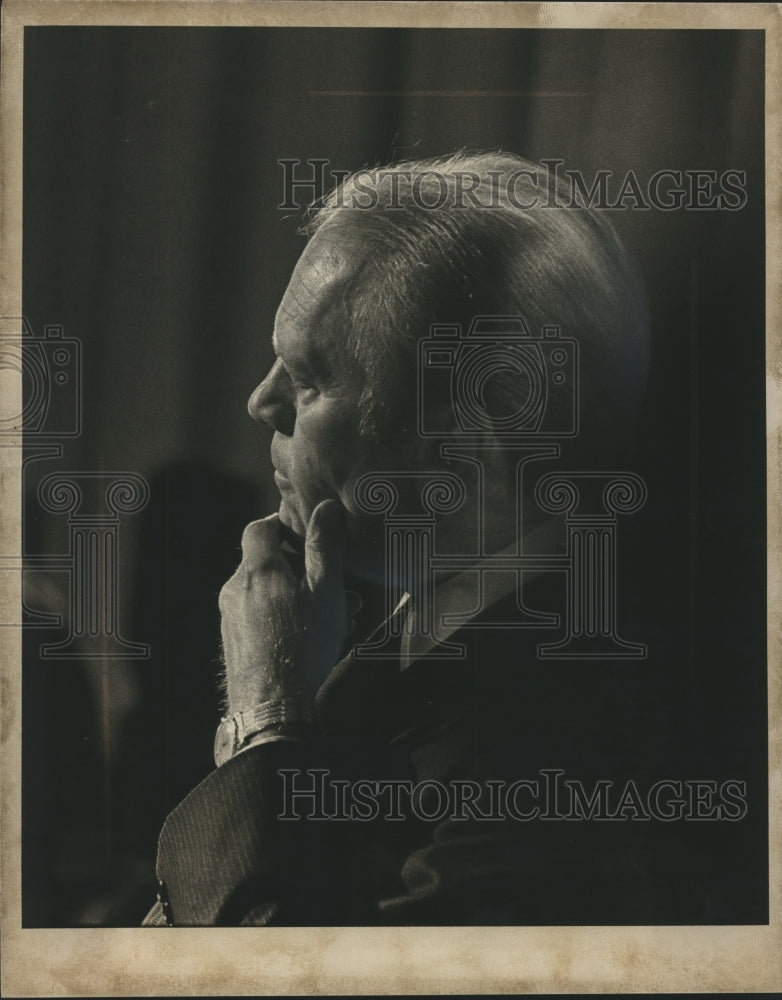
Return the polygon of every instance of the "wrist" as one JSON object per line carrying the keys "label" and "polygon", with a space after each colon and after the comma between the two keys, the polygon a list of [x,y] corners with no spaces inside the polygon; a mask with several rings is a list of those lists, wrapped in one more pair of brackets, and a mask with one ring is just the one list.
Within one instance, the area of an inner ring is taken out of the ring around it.
{"label": "wrist", "polygon": [[240,673],[226,671],[226,689],[227,715],[250,711],[259,705],[284,700],[305,700],[301,685],[291,677],[280,680],[272,680],[259,677],[257,667],[252,675],[244,676]]}
{"label": "wrist", "polygon": [[264,701],[246,710],[238,711],[223,717],[217,730],[214,748],[215,763],[219,766],[249,746],[275,739],[307,740],[312,728],[313,713],[311,704],[302,698],[286,696],[281,698]]}

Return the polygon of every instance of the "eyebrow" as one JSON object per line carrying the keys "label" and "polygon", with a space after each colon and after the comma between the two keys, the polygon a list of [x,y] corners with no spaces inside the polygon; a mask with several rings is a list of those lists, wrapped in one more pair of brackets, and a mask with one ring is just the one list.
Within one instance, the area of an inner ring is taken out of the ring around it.
{"label": "eyebrow", "polygon": [[329,382],[333,378],[330,367],[325,357],[317,347],[313,348],[311,358],[306,359],[300,355],[292,355],[287,352],[281,353],[276,330],[272,334],[272,344],[275,354],[283,363],[286,367],[296,372],[312,376],[324,382]]}

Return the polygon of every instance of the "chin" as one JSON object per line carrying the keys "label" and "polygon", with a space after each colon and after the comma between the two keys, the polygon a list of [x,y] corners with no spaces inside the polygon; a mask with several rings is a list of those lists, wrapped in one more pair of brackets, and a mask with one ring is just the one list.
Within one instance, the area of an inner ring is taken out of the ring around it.
{"label": "chin", "polygon": [[288,505],[283,497],[279,506],[278,512],[281,523],[292,532],[303,540],[306,534],[306,524],[299,515],[295,509]]}

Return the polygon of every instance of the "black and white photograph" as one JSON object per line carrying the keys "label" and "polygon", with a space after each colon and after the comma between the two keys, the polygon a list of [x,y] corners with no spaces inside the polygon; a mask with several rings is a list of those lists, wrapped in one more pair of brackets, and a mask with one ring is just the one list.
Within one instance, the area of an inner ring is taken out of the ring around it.
{"label": "black and white photograph", "polygon": [[4,994],[16,996],[544,992],[733,992],[780,989],[779,732],[779,388],[779,176],[768,150],[778,141],[779,27],[776,5],[561,4],[11,3],[3,8],[3,281],[0,323],[2,530]]}

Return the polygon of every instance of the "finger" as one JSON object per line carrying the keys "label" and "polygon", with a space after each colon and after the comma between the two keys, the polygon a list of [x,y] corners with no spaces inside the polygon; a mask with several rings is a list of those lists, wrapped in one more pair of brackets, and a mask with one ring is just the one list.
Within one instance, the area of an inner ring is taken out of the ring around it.
{"label": "finger", "polygon": [[279,515],[275,513],[266,518],[254,521],[248,524],[244,530],[241,543],[243,562],[247,565],[255,567],[259,566],[283,564],[288,565],[282,554],[279,531]]}
{"label": "finger", "polygon": [[345,538],[344,515],[341,507],[335,499],[321,501],[314,510],[310,518],[305,539],[305,572],[307,584],[311,591],[330,586],[342,588],[344,559]]}
{"label": "finger", "polygon": [[357,614],[361,609],[363,605],[363,601],[361,596],[357,591],[351,590],[345,590],[346,606],[348,614],[353,615]]}
{"label": "finger", "polygon": [[279,539],[279,514],[275,513],[264,518],[253,521],[247,524],[243,532],[241,545],[243,552],[257,544],[262,544],[266,541],[271,542]]}
{"label": "finger", "polygon": [[279,534],[282,543],[287,545],[297,553],[301,553],[303,549],[303,538],[293,530],[289,525],[285,524],[277,513],[278,526]]}

